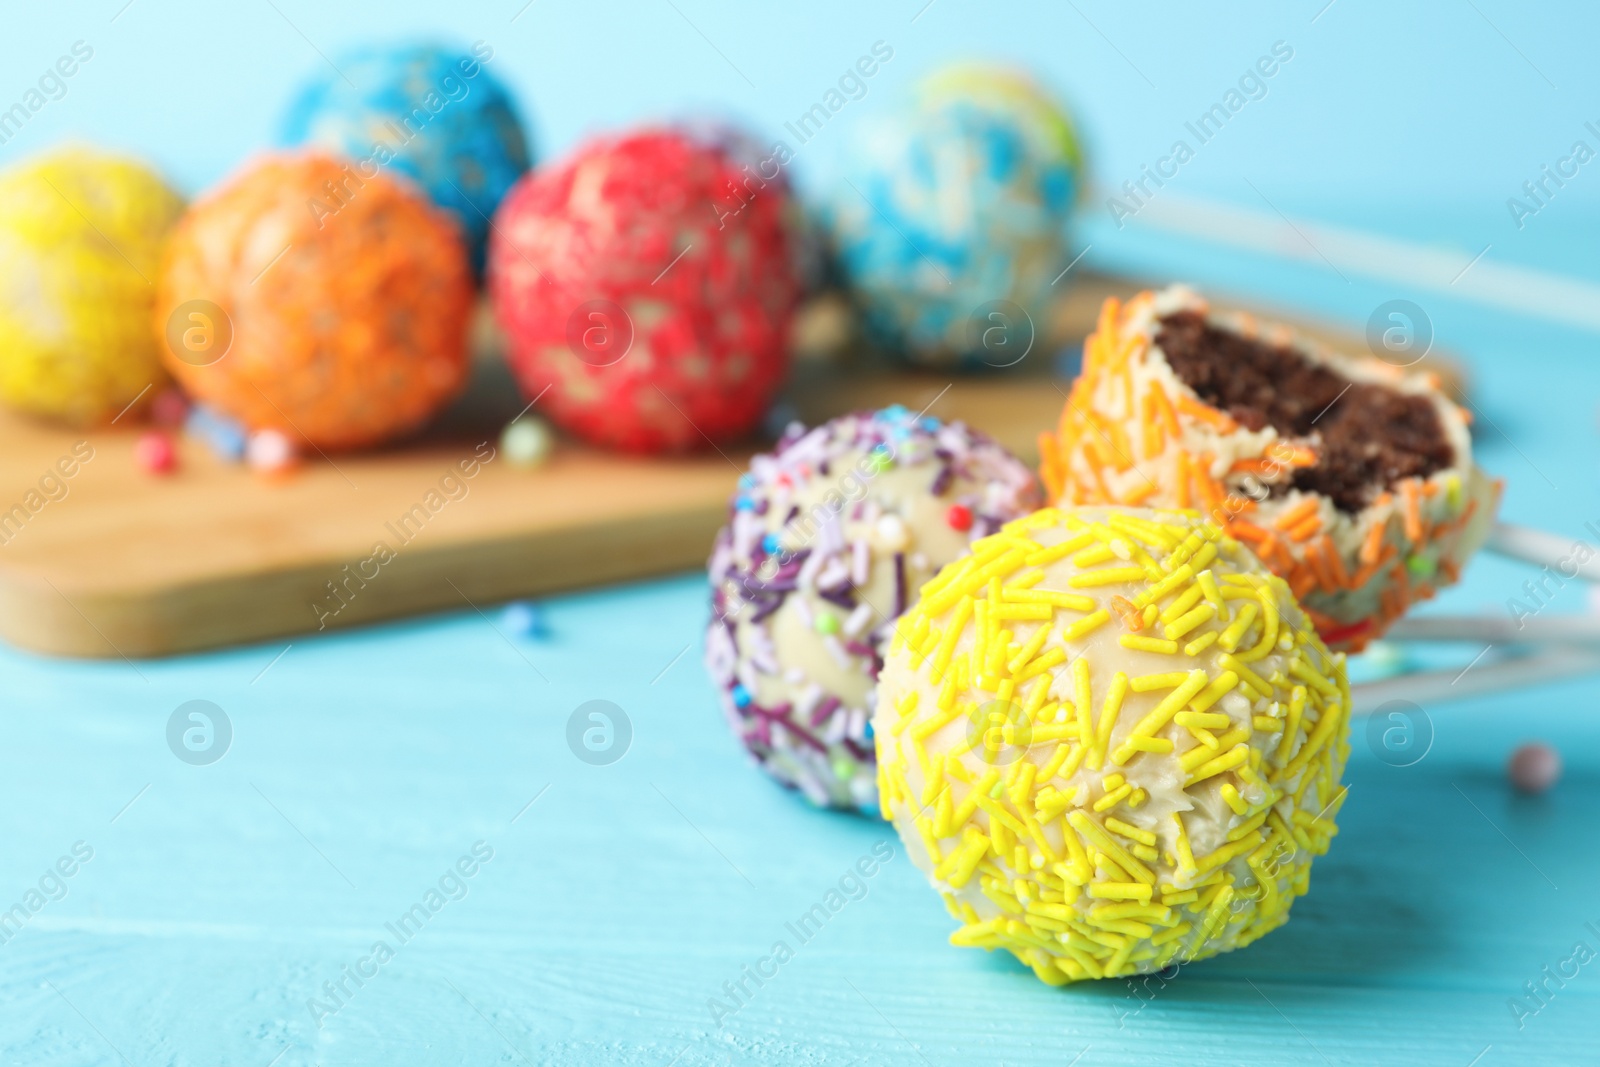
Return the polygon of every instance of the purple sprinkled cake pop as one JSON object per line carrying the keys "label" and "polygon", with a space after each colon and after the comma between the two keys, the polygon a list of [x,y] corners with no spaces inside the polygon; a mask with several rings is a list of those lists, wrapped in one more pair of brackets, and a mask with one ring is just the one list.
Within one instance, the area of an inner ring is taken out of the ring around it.
{"label": "purple sprinkled cake pop", "polygon": [[755,456],[730,505],[728,524],[718,533],[710,562],[713,612],[707,640],[707,664],[731,725],[763,770],[820,806],[877,811],[876,773],[870,720],[884,641],[921,586],[978,539],[1039,506],[1039,489],[1030,469],[993,440],[959,423],[946,423],[897,406],[843,416],[809,430],[793,422],[770,454]]}

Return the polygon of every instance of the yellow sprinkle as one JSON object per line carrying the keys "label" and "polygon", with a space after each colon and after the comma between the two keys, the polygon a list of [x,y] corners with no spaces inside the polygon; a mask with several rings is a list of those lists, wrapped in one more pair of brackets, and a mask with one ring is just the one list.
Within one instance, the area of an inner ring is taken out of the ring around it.
{"label": "yellow sprinkle", "polygon": [[1163,632],[1167,638],[1175,640],[1180,639],[1199,626],[1216,616],[1216,607],[1206,602],[1185,613],[1166,626]]}
{"label": "yellow sprinkle", "polygon": [[[1195,712],[1204,713],[1225,695],[1233,690],[1239,682],[1239,676],[1233,671],[1227,669],[1190,702],[1190,708]],[[1227,723],[1219,723],[1220,727]]]}
{"label": "yellow sprinkle", "polygon": [[1305,682],[1324,696],[1336,696],[1338,692],[1337,687],[1297,654],[1289,668],[1289,674]]}
{"label": "yellow sprinkle", "polygon": [[1049,636],[1051,626],[1045,625],[1037,628],[1036,632],[1015,656],[1010,659],[1006,665],[1008,670],[1014,674],[1020,672],[1037,654]]}
{"label": "yellow sprinkle", "polygon": [[1238,815],[1244,816],[1249,810],[1249,805],[1231,783],[1225,783],[1221,786],[1220,794],[1225,803]]}
{"label": "yellow sprinkle", "polygon": [[980,779],[974,783],[968,794],[957,806],[953,814],[954,822],[958,825],[966,824],[970,820],[977,809],[977,797],[988,794],[999,780],[1000,773],[997,768],[990,767]]}
{"label": "yellow sprinkle", "polygon": [[1074,688],[1074,697],[1073,701],[1080,734],[1080,743],[1086,747],[1092,746],[1094,738],[1093,714],[1088,662],[1086,658],[1080,656],[1071,666],[1071,677]]}
{"label": "yellow sprinkle", "polygon": [[1197,655],[1213,644],[1217,642],[1219,635],[1217,631],[1211,630],[1203,633],[1194,640],[1183,646],[1183,650],[1185,654],[1192,657]]}
{"label": "yellow sprinkle", "polygon": [[1048,694],[1050,678],[1040,677],[1035,682],[1024,702],[1022,710],[1024,719],[1034,721],[1043,707]]}
{"label": "yellow sprinkle", "polygon": [[1114,773],[1104,777],[1101,784],[1103,789],[1108,792],[1118,788],[1125,781],[1124,776],[1118,773]]}
{"label": "yellow sprinkle", "polygon": [[1274,691],[1270,685],[1241,661],[1239,657],[1231,654],[1224,654],[1217,659],[1220,665],[1232,671],[1260,696],[1271,700]]}
{"label": "yellow sprinkle", "polygon": [[1089,914],[1092,919],[1143,919],[1165,926],[1173,920],[1173,910],[1163,904],[1143,903],[1135,900],[1126,902],[1097,904],[1092,907]]}
{"label": "yellow sprinkle", "polygon": [[1075,588],[1086,588],[1117,584],[1139,582],[1144,576],[1142,569],[1136,566],[1122,566],[1118,567],[1106,567],[1074,574],[1068,580],[1068,584]]}
{"label": "yellow sprinkle", "polygon": [[1276,598],[1270,588],[1264,587],[1258,589],[1258,602],[1262,607],[1263,629],[1262,636],[1255,647],[1238,655],[1243,662],[1253,662],[1268,655],[1277,641],[1279,625],[1279,615]]}
{"label": "yellow sprinkle", "polygon": [[1086,568],[1111,561],[1117,557],[1108,546],[1101,544],[1094,544],[1075,554],[1071,561],[1074,566],[1081,568]]}
{"label": "yellow sprinkle", "polygon": [[1151,521],[1124,514],[1113,514],[1108,521],[1112,528],[1138,539],[1153,548],[1166,552],[1173,550],[1190,533],[1185,528]]}
{"label": "yellow sprinkle", "polygon": [[962,712],[967,708],[965,702],[959,702],[948,710],[943,710],[936,715],[931,715],[910,728],[910,736],[913,741],[922,742],[962,716]]}
{"label": "yellow sprinkle", "polygon": [[1045,572],[1041,570],[1034,571],[1018,576],[1004,586],[1004,600],[1026,600],[1025,594],[1031,591],[1031,587],[1042,581],[1045,576]]}
{"label": "yellow sprinkle", "polygon": [[1130,687],[1130,683],[1125,673],[1119,671],[1115,675],[1104,700],[1097,725],[1094,747],[1088,758],[1090,769],[1099,770],[1107,754],[1112,730],[1119,716],[1123,702]]}
{"label": "yellow sprinkle", "polygon": [[1343,720],[1343,709],[1337,704],[1333,704],[1323,715],[1314,728],[1306,743],[1283,770],[1285,777],[1292,778],[1298,771],[1306,766]]}
{"label": "yellow sprinkle", "polygon": [[1040,781],[1047,781],[1056,776],[1067,759],[1071,746],[1067,744],[1058,744],[1056,750],[1049,761],[1041,768],[1038,777]]}
{"label": "yellow sprinkle", "polygon": [[1133,791],[1133,786],[1125,782],[1114,791],[1107,794],[1094,803],[1093,810],[1097,812],[1104,812],[1114,807]]}
{"label": "yellow sprinkle", "polygon": [[1269,715],[1253,715],[1252,724],[1255,729],[1267,733],[1274,733],[1283,729],[1283,722]]}
{"label": "yellow sprinkle", "polygon": [[1171,753],[1174,749],[1174,744],[1170,739],[1140,736],[1133,736],[1126,740],[1123,747],[1136,752],[1163,754]]}
{"label": "yellow sprinkle", "polygon": [[1062,633],[1065,640],[1070,641],[1077,641],[1110,620],[1110,613],[1104,609],[1100,609],[1063,628]]}
{"label": "yellow sprinkle", "polygon": [[1189,671],[1177,671],[1138,676],[1132,679],[1129,684],[1132,691],[1141,693],[1161,689],[1168,689],[1175,688],[1183,683],[1189,676]]}
{"label": "yellow sprinkle", "polygon": [[1015,677],[1018,682],[1022,682],[1041,674],[1065,662],[1067,658],[1066,652],[1058,647],[1049,650],[1034,660]]}
{"label": "yellow sprinkle", "polygon": [[1042,621],[1051,619],[1053,615],[1052,606],[1046,603],[1001,603],[989,609],[988,616],[991,621],[1011,621],[1015,620]]}
{"label": "yellow sprinkle", "polygon": [[[1006,602],[1044,604],[1085,612],[1093,610],[1099,602],[1088,596],[1048,590],[1016,589],[1008,585],[1003,592]],[[1037,577],[1043,578],[1041,571]]]}
{"label": "yellow sprinkle", "polygon": [[1183,711],[1176,715],[1174,721],[1180,726],[1186,728],[1215,729],[1224,729],[1231,725],[1231,720],[1226,714]]}
{"label": "yellow sprinkle", "polygon": [[936,683],[941,681],[950,663],[955,645],[964,630],[972,611],[973,600],[964,599],[955,605],[955,613],[941,636],[930,677]]}
{"label": "yellow sprinkle", "polygon": [[1198,866],[1202,874],[1221,867],[1233,859],[1256,848],[1265,839],[1258,833],[1220,847],[1199,860]]}
{"label": "yellow sprinkle", "polygon": [[1151,886],[1155,885],[1155,875],[1141,862],[1129,854],[1088,814],[1080,810],[1069,812],[1066,817],[1069,824],[1088,840],[1092,842],[1123,868],[1133,879]]}
{"label": "yellow sprinkle", "polygon": [[1025,565],[1042,567],[1063,559],[1094,541],[1092,534],[1085,532],[1076,535],[1056,545],[1034,551],[1025,558]]}
{"label": "yellow sprinkle", "polygon": [[1295,686],[1291,691],[1289,709],[1284,728],[1284,734],[1280,741],[1276,756],[1280,763],[1288,760],[1291,748],[1298,733],[1308,694],[1305,686]]}
{"label": "yellow sprinkle", "polygon": [[[1190,671],[1188,679],[1179,687],[1170,693],[1132,729],[1131,735],[1151,736],[1169,722],[1175,714],[1207,684],[1208,678],[1203,670]],[[1118,749],[1115,760],[1119,765],[1126,762],[1131,755],[1130,750],[1126,758],[1123,754],[1127,744]]]}
{"label": "yellow sprinkle", "polygon": [[1200,746],[1183,753],[1179,758],[1180,767],[1187,772],[1193,771],[1209,760],[1217,756],[1219,750],[1232,748],[1248,740],[1249,730],[1245,727],[1239,727],[1217,738],[1217,747]]}
{"label": "yellow sprinkle", "polygon": [[1174,812],[1172,816],[1177,828],[1176,848],[1178,859],[1178,870],[1181,877],[1191,878],[1198,872],[1185,828],[1180,813]]}
{"label": "yellow sprinkle", "polygon": [[[1249,835],[1261,826],[1269,814],[1269,810],[1263,810],[1256,815],[1228,832],[1225,839],[1230,842],[1239,840]],[[1224,791],[1230,786],[1224,785]]]}
{"label": "yellow sprinkle", "polygon": [[1119,636],[1119,644],[1125,648],[1163,654],[1176,654],[1178,650],[1177,641],[1147,637],[1141,634],[1124,634]]}
{"label": "yellow sprinkle", "polygon": [[1220,648],[1227,652],[1234,652],[1257,616],[1259,610],[1256,600],[1252,599],[1240,609],[1239,614],[1223,632],[1218,642]]}
{"label": "yellow sprinkle", "polygon": [[1109,816],[1105,821],[1105,825],[1108,830],[1148,846],[1154,846],[1157,840],[1156,835],[1151,832],[1131,825]]}
{"label": "yellow sprinkle", "polygon": [[1088,894],[1091,898],[1113,900],[1134,900],[1143,903],[1148,903],[1152,895],[1152,885],[1135,882],[1093,882],[1088,887]]}
{"label": "yellow sprinkle", "polygon": [[1192,772],[1186,781],[1185,788],[1216,775],[1227,772],[1242,764],[1248,759],[1249,747],[1240,743],[1227,752],[1203,763]]}
{"label": "yellow sprinkle", "polygon": [[1208,569],[1197,574],[1196,583],[1201,589],[1206,600],[1216,608],[1217,618],[1225,622],[1228,618],[1228,608],[1217,585],[1213,571]]}
{"label": "yellow sprinkle", "polygon": [[1196,574],[1191,566],[1184,563],[1165,577],[1155,582],[1135,598],[1135,603],[1140,606],[1157,603],[1170,592],[1193,580]]}
{"label": "yellow sprinkle", "polygon": [[1171,623],[1199,603],[1204,595],[1198,584],[1192,584],[1169,605],[1159,613],[1159,617],[1163,623]]}
{"label": "yellow sprinkle", "polygon": [[919,691],[912,689],[902,696],[895,706],[899,716],[894,729],[896,733],[904,728],[916,711],[919,695]]}
{"label": "yellow sprinkle", "polygon": [[1191,889],[1182,892],[1164,893],[1161,898],[1161,903],[1169,907],[1184,904],[1198,899],[1199,894],[1197,890]]}

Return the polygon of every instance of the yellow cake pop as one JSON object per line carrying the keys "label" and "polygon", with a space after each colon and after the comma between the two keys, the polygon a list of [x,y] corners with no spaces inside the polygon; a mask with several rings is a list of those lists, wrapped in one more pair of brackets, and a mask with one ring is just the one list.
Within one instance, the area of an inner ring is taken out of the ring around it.
{"label": "yellow cake pop", "polygon": [[1330,654],[1284,584],[1247,550],[1193,513],[1112,508],[1046,509],[1006,525],[923,587],[920,600],[900,621],[880,679],[875,725],[882,809],[961,925],[954,944],[1007,949],[1050,984],[1152,972],[1246,945],[1287,920],[1292,900],[1307,891],[1311,857],[1326,851],[1342,798],[1350,700],[1343,655]]}
{"label": "yellow cake pop", "polygon": [[167,379],[158,355],[160,340],[151,324],[158,264],[163,241],[183,209],[183,201],[154,172],[133,161],[77,147],[53,152],[0,174],[0,402],[24,412],[84,426],[108,422],[142,394],[147,401]]}

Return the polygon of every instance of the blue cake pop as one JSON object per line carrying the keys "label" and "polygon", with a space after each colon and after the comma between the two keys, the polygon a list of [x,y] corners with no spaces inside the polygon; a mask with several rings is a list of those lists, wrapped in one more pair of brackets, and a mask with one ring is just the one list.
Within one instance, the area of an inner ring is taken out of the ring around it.
{"label": "blue cake pop", "polygon": [[1027,79],[1003,70],[960,66],[932,77],[893,116],[861,127],[826,210],[828,226],[842,268],[863,311],[868,332],[915,363],[1006,366],[1020,359],[1039,334],[1042,353],[1056,279],[1069,263],[1068,222],[1080,185],[1083,161],[1067,113]]}
{"label": "blue cake pop", "polygon": [[[293,99],[282,125],[282,140],[288,147],[314,143],[351,159],[356,176],[367,177],[378,171],[401,174],[419,184],[431,200],[457,218],[468,241],[474,268],[481,274],[491,217],[503,196],[531,164],[530,146],[510,94],[484,67],[495,54],[490,46],[480,41],[467,52],[426,44],[363,48],[340,57],[336,68],[308,82]],[[337,214],[341,196],[360,195],[354,182],[324,203],[329,215]]]}

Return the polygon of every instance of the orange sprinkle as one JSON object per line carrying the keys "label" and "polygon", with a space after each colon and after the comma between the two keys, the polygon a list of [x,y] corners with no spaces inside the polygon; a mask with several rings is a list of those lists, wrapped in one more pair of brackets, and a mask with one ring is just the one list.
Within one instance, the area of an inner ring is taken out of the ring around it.
{"label": "orange sprinkle", "polygon": [[1314,512],[1300,523],[1285,532],[1296,543],[1303,543],[1320,531],[1322,524],[1320,516]]}
{"label": "orange sprinkle", "polygon": [[1303,599],[1316,584],[1316,580],[1309,568],[1301,568],[1285,579],[1296,599]]}
{"label": "orange sprinkle", "polygon": [[1338,587],[1333,580],[1332,573],[1322,551],[1322,545],[1318,542],[1309,542],[1304,549],[1307,564],[1315,576],[1317,587],[1321,590],[1327,592],[1336,592]]}
{"label": "orange sprinkle", "polygon": [[1387,524],[1382,522],[1376,522],[1369,531],[1359,552],[1359,558],[1364,565],[1375,566],[1377,562],[1380,550],[1387,528]]}
{"label": "orange sprinkle", "polygon": [[1414,543],[1421,543],[1424,535],[1420,510],[1419,481],[1414,478],[1407,478],[1399,484],[1404,503],[1404,530],[1407,538]]}
{"label": "orange sprinkle", "polygon": [[1176,414],[1172,406],[1170,399],[1163,389],[1156,387],[1152,390],[1155,397],[1157,413],[1160,417],[1169,437],[1175,440],[1180,438],[1180,430]]}
{"label": "orange sprinkle", "polygon": [[1113,595],[1109,603],[1110,609],[1117,615],[1125,628],[1132,632],[1141,632],[1144,627],[1142,612],[1129,600],[1119,595]]}
{"label": "orange sprinkle", "polygon": [[1336,588],[1349,588],[1349,574],[1339,553],[1330,535],[1324,532],[1319,543],[1322,549],[1322,555]]}
{"label": "orange sprinkle", "polygon": [[1240,520],[1233,520],[1227,527],[1228,534],[1238,540],[1254,544],[1261,544],[1271,535],[1266,531],[1252,523]]}
{"label": "orange sprinkle", "polygon": [[1141,426],[1144,455],[1146,459],[1153,459],[1164,448],[1163,433],[1154,410],[1155,402],[1155,390],[1146,392],[1140,405],[1139,417]]}
{"label": "orange sprinkle", "polygon": [[1300,523],[1303,519],[1316,514],[1319,504],[1319,498],[1314,496],[1307,496],[1298,503],[1283,512],[1273,524],[1279,530],[1288,530]]}
{"label": "orange sprinkle", "polygon": [[1101,458],[1093,442],[1085,441],[1082,448],[1083,453],[1088,463],[1090,473],[1101,496],[1101,502],[1112,502],[1114,498],[1104,478],[1103,472],[1104,462]]}
{"label": "orange sprinkle", "polygon": [[1188,455],[1180,450],[1176,456],[1176,488],[1177,504],[1179,508],[1188,509],[1191,505],[1189,462]]}
{"label": "orange sprinkle", "polygon": [[1311,467],[1316,465],[1318,458],[1315,450],[1307,446],[1295,446],[1292,451],[1290,465],[1298,468]]}
{"label": "orange sprinkle", "polygon": [[1180,395],[1177,401],[1177,410],[1215,426],[1220,432],[1230,433],[1237,429],[1237,423],[1226,414],[1186,395]]}
{"label": "orange sprinkle", "polygon": [[1145,484],[1123,494],[1123,503],[1132,506],[1137,506],[1154,494],[1159,488],[1158,484],[1152,480],[1146,479]]}

